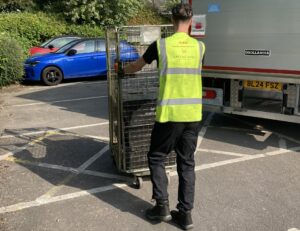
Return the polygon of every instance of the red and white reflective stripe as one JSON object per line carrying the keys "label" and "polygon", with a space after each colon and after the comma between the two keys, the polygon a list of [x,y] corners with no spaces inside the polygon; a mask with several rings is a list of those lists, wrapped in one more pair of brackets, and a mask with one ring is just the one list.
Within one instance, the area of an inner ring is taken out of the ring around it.
{"label": "red and white reflective stripe", "polygon": [[217,94],[215,90],[205,90],[204,88],[203,92],[203,96],[201,96],[205,99],[215,99],[217,96]]}

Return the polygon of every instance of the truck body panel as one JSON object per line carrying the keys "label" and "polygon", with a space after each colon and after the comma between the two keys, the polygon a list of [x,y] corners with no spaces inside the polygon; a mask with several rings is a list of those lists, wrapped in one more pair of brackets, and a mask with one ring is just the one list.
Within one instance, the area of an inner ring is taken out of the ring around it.
{"label": "truck body panel", "polygon": [[[205,14],[207,18],[206,34],[203,38],[208,50],[205,59],[205,66],[221,67],[232,68],[232,70],[238,70],[259,69],[270,70],[262,73],[272,73],[272,70],[278,70],[278,73],[286,74],[293,73],[287,71],[293,71],[300,76],[300,48],[299,44],[300,38],[300,2],[296,0],[290,0],[286,1],[278,0],[250,0],[252,1],[242,0],[238,1],[234,0],[226,0],[218,4],[220,11],[208,13],[211,0],[193,0],[193,6],[194,14]],[[270,52],[270,56],[256,55],[245,55],[245,50],[265,50]]]}
{"label": "truck body panel", "polygon": [[[222,111],[228,113],[300,123],[300,44],[300,2],[296,0],[254,0],[250,1],[240,0],[213,1],[209,0],[190,0],[195,16],[205,19],[200,26],[203,32],[199,38],[206,44],[206,51],[203,70],[203,81],[204,91],[215,89],[218,93],[218,105],[215,99],[204,99],[206,110]],[[223,93],[222,98],[223,103],[220,107],[220,89]]]}

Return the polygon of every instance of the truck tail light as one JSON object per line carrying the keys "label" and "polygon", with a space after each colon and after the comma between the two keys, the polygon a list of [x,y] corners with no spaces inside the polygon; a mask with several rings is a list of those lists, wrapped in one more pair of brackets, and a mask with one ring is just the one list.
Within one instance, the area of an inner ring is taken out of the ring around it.
{"label": "truck tail light", "polygon": [[203,93],[203,98],[206,99],[215,99],[217,96],[217,94],[215,90],[204,90]]}

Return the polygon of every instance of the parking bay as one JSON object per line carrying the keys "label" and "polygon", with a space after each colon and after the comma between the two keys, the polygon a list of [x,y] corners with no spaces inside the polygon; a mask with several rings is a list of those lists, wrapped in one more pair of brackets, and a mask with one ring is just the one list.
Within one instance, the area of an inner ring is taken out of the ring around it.
{"label": "parking bay", "polygon": [[[177,230],[172,224],[151,224],[144,219],[144,210],[151,205],[151,183],[146,181],[142,190],[137,190],[129,186],[132,177],[117,172],[110,155],[108,145],[108,137],[107,86],[105,81],[65,83],[56,87],[27,86],[12,92],[2,92],[0,119],[0,181],[1,185],[0,214],[0,223],[4,230],[138,230],[142,227],[146,230]],[[287,230],[300,227],[299,172],[299,161],[300,140],[298,135],[299,125],[266,120],[205,112],[196,155],[196,167],[197,175],[194,220],[197,230]],[[176,172],[172,172],[169,188],[171,207],[175,208],[177,196],[177,179]]]}

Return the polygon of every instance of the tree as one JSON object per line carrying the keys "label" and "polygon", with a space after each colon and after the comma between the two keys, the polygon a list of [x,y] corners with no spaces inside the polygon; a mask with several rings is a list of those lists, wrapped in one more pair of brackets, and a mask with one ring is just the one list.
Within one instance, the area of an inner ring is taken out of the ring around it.
{"label": "tree", "polygon": [[34,5],[34,4],[33,0],[0,0],[0,12],[7,12],[18,11],[22,11],[26,9],[32,8]]}
{"label": "tree", "polygon": [[109,25],[121,25],[125,23],[129,18],[135,16],[135,15],[142,5],[143,1],[129,0],[70,0],[64,2],[66,8],[65,13],[68,19],[73,22],[82,23],[89,23],[106,26]]}
{"label": "tree", "polygon": [[180,1],[182,0],[166,0],[164,6],[167,10],[171,10],[174,5],[182,2]]}

